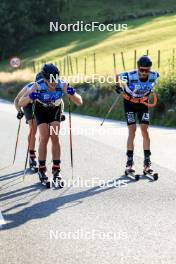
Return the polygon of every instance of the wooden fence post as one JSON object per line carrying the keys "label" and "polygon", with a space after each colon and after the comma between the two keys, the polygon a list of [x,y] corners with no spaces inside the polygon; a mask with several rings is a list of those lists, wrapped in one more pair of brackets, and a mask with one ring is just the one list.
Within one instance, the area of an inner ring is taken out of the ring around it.
{"label": "wooden fence post", "polygon": [[116,76],[116,55],[117,54],[113,53],[113,61],[114,73]]}
{"label": "wooden fence post", "polygon": [[72,60],[71,56],[69,56],[70,66],[71,73],[73,76],[73,69]]}
{"label": "wooden fence post", "polygon": [[93,55],[94,67],[94,74],[96,74],[96,55],[95,51]]}
{"label": "wooden fence post", "polygon": [[84,65],[84,73],[86,76],[87,72],[87,58],[85,56]]}
{"label": "wooden fence post", "polygon": [[75,60],[76,68],[76,73],[77,75],[79,70],[78,63],[78,58],[76,56]]}
{"label": "wooden fence post", "polygon": [[158,70],[160,67],[160,58],[161,54],[160,50],[158,50]]}
{"label": "wooden fence post", "polygon": [[121,52],[122,63],[124,71],[127,70],[125,68],[125,64],[123,52]]}
{"label": "wooden fence post", "polygon": [[136,64],[137,56],[137,52],[138,51],[134,50],[134,69],[136,69]]}
{"label": "wooden fence post", "polygon": [[62,71],[62,63],[60,59],[59,61],[59,69],[61,73]]}
{"label": "wooden fence post", "polygon": [[70,75],[70,71],[69,62],[69,56],[67,56],[67,71],[68,77]]}
{"label": "wooden fence post", "polygon": [[64,70],[64,77],[66,74],[66,58],[64,56],[64,66],[63,64]]}
{"label": "wooden fence post", "polygon": [[172,67],[174,71],[175,65],[175,48],[173,48],[172,53]]}
{"label": "wooden fence post", "polygon": [[32,61],[32,66],[34,74],[36,72],[35,61]]}

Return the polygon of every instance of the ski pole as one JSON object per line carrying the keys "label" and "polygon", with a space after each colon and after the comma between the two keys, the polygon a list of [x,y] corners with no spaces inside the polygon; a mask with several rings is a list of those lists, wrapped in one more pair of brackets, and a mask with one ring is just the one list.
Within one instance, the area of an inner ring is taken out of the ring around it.
{"label": "ski pole", "polygon": [[72,130],[71,115],[71,108],[70,97],[69,99],[69,132],[70,146],[70,155],[71,161],[72,175],[72,180],[73,178],[73,153],[72,138]]}
{"label": "ski pole", "polygon": [[114,102],[109,109],[104,118],[101,124],[101,127],[105,121],[115,106],[118,101],[120,97],[120,93],[116,98]]}
{"label": "ski pole", "polygon": [[[28,158],[29,154],[29,150],[32,134],[32,128],[31,128],[28,141],[28,145],[26,155],[25,164],[23,176],[23,181],[24,181],[26,173]],[[33,102],[32,107],[32,126],[33,124],[34,115],[35,109],[35,105]]]}
{"label": "ski pole", "polygon": [[16,139],[15,146],[14,154],[12,163],[7,166],[6,166],[2,168],[0,168],[0,170],[5,170],[3,169],[9,168],[13,166],[15,162],[17,149],[19,137],[21,125],[21,120],[20,118],[18,126]]}
{"label": "ski pole", "polygon": [[20,118],[18,128],[16,141],[15,148],[13,161],[12,165],[14,165],[15,162],[17,149],[19,136],[21,124],[21,120]]}

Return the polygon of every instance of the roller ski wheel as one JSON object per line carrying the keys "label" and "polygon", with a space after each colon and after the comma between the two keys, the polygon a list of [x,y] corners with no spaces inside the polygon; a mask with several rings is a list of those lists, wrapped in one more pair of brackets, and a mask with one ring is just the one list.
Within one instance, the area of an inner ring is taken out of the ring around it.
{"label": "roller ski wheel", "polygon": [[139,181],[140,177],[140,175],[136,174],[135,175],[135,170],[131,168],[127,168],[125,171],[125,174],[126,176],[131,178],[136,181]]}
{"label": "roller ski wheel", "polygon": [[47,176],[45,172],[46,171],[38,171],[39,178],[40,182],[48,188],[52,188],[51,187],[50,181],[49,181]]}
{"label": "roller ski wheel", "polygon": [[154,181],[157,181],[158,179],[158,173],[154,173],[153,176]]}
{"label": "roller ski wheel", "polygon": [[30,158],[29,161],[29,166],[31,171],[35,173],[37,173],[38,172],[37,163],[34,159]]}
{"label": "roller ski wheel", "polygon": [[155,181],[159,180],[158,179],[158,173],[156,173],[153,171],[154,170],[149,167],[147,167],[149,168],[145,167],[143,173],[144,175],[151,178]]}
{"label": "roller ski wheel", "polygon": [[52,170],[53,176],[53,181],[52,181],[54,185],[55,188],[63,188],[64,186],[64,180],[63,182],[62,177],[60,173],[60,169],[56,169],[55,171],[54,169]]}

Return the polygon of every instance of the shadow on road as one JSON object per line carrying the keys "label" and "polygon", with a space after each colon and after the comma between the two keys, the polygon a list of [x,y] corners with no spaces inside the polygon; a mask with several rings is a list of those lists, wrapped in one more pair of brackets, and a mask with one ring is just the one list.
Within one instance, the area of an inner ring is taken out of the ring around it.
{"label": "shadow on road", "polygon": [[44,189],[44,185],[43,187],[40,183],[37,183],[27,186],[17,189],[4,193],[0,194],[0,200],[1,202],[8,199],[9,200],[15,198],[15,197],[24,196],[29,193],[36,191],[42,188],[43,189]]}
{"label": "shadow on road", "polygon": [[[8,223],[4,225],[2,230],[6,230],[14,228],[24,224],[29,221],[33,219],[38,219],[47,217],[52,214],[59,210],[63,209],[62,207],[64,206],[64,209],[71,207],[75,206],[83,202],[82,200],[88,197],[92,197],[101,193],[114,189],[118,187],[118,182],[125,179],[127,184],[134,182],[134,180],[132,180],[123,175],[120,178],[110,181],[106,184],[102,186],[96,186],[87,190],[80,191],[75,193],[64,195],[71,187],[66,188],[63,192],[61,192],[59,197],[50,199],[49,200],[37,203],[30,206],[30,202],[23,203],[19,205],[16,205],[11,208],[1,211],[4,215],[5,219]],[[39,187],[39,183],[31,186],[25,187],[18,190],[12,191],[6,194],[6,198],[3,197],[2,199],[11,199],[25,194],[25,195],[37,190]],[[23,205],[28,205],[27,207],[18,212],[12,213],[8,213],[12,210]],[[59,192],[61,190],[56,190]]]}
{"label": "shadow on road", "polygon": [[15,172],[9,174],[5,174],[1,176],[0,177],[0,181],[4,181],[10,179],[18,177],[22,175],[23,175],[24,171],[22,169],[21,171]]}
{"label": "shadow on road", "polygon": [[[0,177],[0,181],[7,181],[5,184],[2,184],[0,187],[0,191],[7,189],[11,187],[19,184],[23,182],[24,181],[23,177],[24,173],[23,169],[22,171],[12,173],[4,175]],[[26,175],[25,177],[30,174],[35,174],[29,169],[26,170]],[[13,179],[11,180],[8,179]],[[9,180],[8,182],[7,180]]]}

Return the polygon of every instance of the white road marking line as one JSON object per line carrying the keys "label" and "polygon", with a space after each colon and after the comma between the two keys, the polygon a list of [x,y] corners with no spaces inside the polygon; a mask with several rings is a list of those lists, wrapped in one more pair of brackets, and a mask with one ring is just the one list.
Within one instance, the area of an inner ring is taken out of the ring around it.
{"label": "white road marking line", "polygon": [[0,228],[1,226],[6,224],[5,220],[0,210]]}

